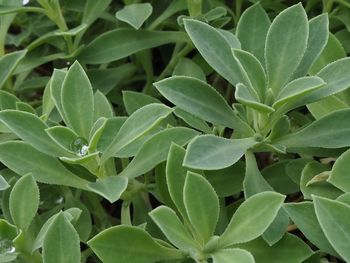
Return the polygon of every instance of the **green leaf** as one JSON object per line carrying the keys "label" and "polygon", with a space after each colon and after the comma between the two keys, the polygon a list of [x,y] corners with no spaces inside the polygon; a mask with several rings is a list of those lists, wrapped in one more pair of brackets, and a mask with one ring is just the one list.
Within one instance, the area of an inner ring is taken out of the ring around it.
{"label": "green leaf", "polygon": [[204,82],[194,78],[181,76],[176,76],[174,77],[168,78],[158,82],[154,83],[155,86],[162,95],[180,108],[206,121],[217,124],[236,129],[244,132],[244,131],[252,133],[251,128],[238,117],[237,117],[233,111],[228,105],[222,96],[211,86]]}
{"label": "green leaf", "polygon": [[160,206],[153,210],[149,214],[152,219],[162,231],[170,242],[180,249],[184,251],[190,251],[197,248],[198,246],[191,235],[189,233],[176,214],[173,210],[165,206]]}
{"label": "green leaf", "polygon": [[44,239],[43,246],[43,262],[46,263],[79,263],[81,258],[80,251],[80,242],[79,237],[73,226],[71,224],[61,212],[55,219],[50,226]]}
{"label": "green leaf", "polygon": [[242,249],[238,249],[237,248],[233,249],[223,249],[218,251],[213,254],[212,253],[213,263],[255,263],[254,257],[247,251]]}
{"label": "green leaf", "polygon": [[127,91],[123,90],[125,91],[122,91],[124,105],[127,113],[130,115],[136,111],[137,110],[149,104],[156,103],[161,103],[161,101],[151,96],[138,92],[126,90]]}
{"label": "green leaf", "polygon": [[55,105],[62,118],[66,122],[65,114],[63,109],[61,95],[62,88],[63,82],[67,73],[65,70],[62,70],[54,69],[49,85],[50,85],[50,92]]}
{"label": "green leaf", "polygon": [[93,122],[94,110],[94,103],[92,87],[90,82],[85,72],[81,65],[76,61],[70,68],[67,73],[64,80],[61,93],[62,105],[66,119],[67,123],[76,133],[82,137],[87,138],[89,134],[92,127]]}
{"label": "green leaf", "polygon": [[260,4],[261,3],[256,3],[250,7],[245,10],[241,16],[238,22],[236,33],[238,38],[242,45],[242,49],[247,51],[253,54],[257,58],[258,58],[263,65],[265,64],[265,59],[264,55],[265,45],[267,33],[271,23],[269,18],[267,14]]}
{"label": "green leaf", "polygon": [[22,177],[17,181],[12,190],[10,194],[10,210],[12,218],[17,227],[25,233],[37,212],[39,205],[39,189],[32,175],[29,174]]}
{"label": "green leaf", "polygon": [[8,54],[1,56],[0,61],[0,89],[2,89],[5,83],[8,79],[13,73],[15,69],[18,64],[26,54],[28,50],[21,50],[23,51],[12,52]]}
{"label": "green leaf", "polygon": [[179,259],[183,258],[182,253],[177,250],[163,246],[154,241],[149,234],[140,228],[122,225],[123,226],[116,226],[108,229],[101,232],[88,242],[88,244],[103,263],[115,263],[117,258],[119,263],[153,263],[158,261],[175,259]]}
{"label": "green leaf", "polygon": [[186,179],[187,169],[182,166],[183,161],[185,154],[185,149],[178,145],[173,142],[170,147],[167,159],[166,168],[166,179],[170,196],[179,211],[183,217],[187,217],[185,206],[183,200],[183,192],[184,184]]}
{"label": "green leaf", "polygon": [[173,72],[173,76],[187,76],[196,78],[205,82],[206,80],[206,76],[204,72],[200,66],[196,64],[193,60],[186,58],[181,58],[177,64],[176,65]]}
{"label": "green leaf", "polygon": [[306,14],[301,4],[300,3],[284,10],[280,13],[277,16],[273,21],[268,31],[266,40],[265,55],[267,73],[269,86],[276,95],[284,85],[290,78],[302,59],[307,46],[308,36],[308,23]]}
{"label": "green leaf", "polygon": [[187,112],[178,107],[175,107],[174,114],[181,119],[190,126],[205,133],[212,133],[212,130],[206,122],[190,113]]}
{"label": "green leaf", "polygon": [[315,212],[314,207],[312,202],[303,202],[299,203],[293,203],[285,204],[284,208],[291,218],[292,221],[296,224],[298,228],[306,237],[309,240],[315,245],[322,251],[337,256],[337,253],[336,253],[324,234],[318,222]]}
{"label": "green leaf", "polygon": [[344,58],[336,61],[325,66],[322,70],[317,73],[317,76],[324,80],[326,83],[326,85],[310,94],[303,97],[295,103],[294,107],[296,107],[317,101],[345,90],[350,86],[350,58]]}
{"label": "green leaf", "polygon": [[45,130],[46,132],[51,138],[54,141],[59,145],[60,145],[66,149],[71,151],[72,150],[71,148],[72,144],[79,136],[73,131],[67,127],[63,126],[54,126],[49,128],[48,128]]}
{"label": "green leaf", "polygon": [[274,112],[275,110],[271,107],[262,103],[259,102],[257,98],[253,98],[255,97],[250,93],[248,87],[241,83],[236,84],[235,97],[236,98],[238,102],[249,107],[258,111],[264,114],[268,114]]}
{"label": "green leaf", "polygon": [[90,183],[86,186],[89,190],[99,194],[109,201],[110,203],[114,203],[115,202],[119,199],[121,195],[126,189],[128,185],[128,179],[124,177],[118,176],[109,176],[105,178],[99,179],[96,182]]}
{"label": "green leaf", "polygon": [[20,175],[32,174],[36,181],[43,183],[70,186],[82,189],[86,189],[87,181],[77,176],[68,170],[55,158],[45,154],[37,150],[28,144],[20,141],[10,141],[6,142],[0,143],[0,161],[9,168]]}
{"label": "green leaf", "polygon": [[86,24],[88,25],[92,24],[95,20],[101,16],[105,9],[109,6],[112,1],[113,0],[101,0],[97,2],[98,1],[90,0],[86,0],[85,3],[86,1],[85,7],[83,13],[82,24]]}
{"label": "green leaf", "polygon": [[238,193],[243,189],[242,185],[244,177],[244,172],[245,166],[243,162],[239,161],[233,165],[223,169],[217,170],[212,170],[204,171],[206,178],[215,189],[219,197],[226,197],[231,196]]}
{"label": "green leaf", "polygon": [[244,77],[232,55],[231,48],[241,48],[238,46],[231,46],[224,34],[220,31],[209,25],[204,23],[197,20],[186,19],[184,21],[185,29],[195,46],[203,57],[213,69],[226,79],[233,85],[235,85],[240,82],[243,82]]}
{"label": "green leaf", "polygon": [[160,104],[150,104],[143,107],[136,111],[125,121],[117,134],[103,153],[101,157],[101,163],[105,162],[109,158],[122,149],[140,137],[156,125],[162,120],[168,116],[172,111],[172,109],[164,105]]}
{"label": "green leaf", "polygon": [[221,236],[219,240],[220,247],[226,247],[235,244],[248,242],[262,235],[275,218],[284,201],[285,197],[279,193],[267,191],[253,195],[244,201],[241,206],[237,209],[225,231]]}
{"label": "green leaf", "polygon": [[264,102],[266,95],[266,76],[263,68],[259,60],[250,53],[242,50],[237,49],[233,49],[232,51],[235,58],[246,74],[248,89],[250,86],[250,92],[254,98],[258,96],[256,99],[260,102]]}
{"label": "green leaf", "polygon": [[316,90],[326,85],[326,83],[320,78],[316,76],[312,76],[308,77],[302,77],[294,80],[290,82],[284,87],[282,89],[278,94],[273,105],[273,108],[277,109],[287,103],[292,103],[295,101],[299,100],[299,98]]}
{"label": "green leaf", "polygon": [[82,51],[78,58],[82,63],[93,64],[98,64],[111,62],[128,56],[140,51],[151,48],[170,43],[185,42],[189,40],[184,32],[168,31],[152,31],[128,29],[123,29],[109,31],[97,37]]}
{"label": "green leaf", "polygon": [[127,23],[137,30],[138,29],[139,29],[146,20],[152,13],[153,9],[151,4],[147,3],[134,3],[136,4],[131,4],[126,6],[122,9],[117,12],[116,13],[116,18],[119,20]]}
{"label": "green leaf", "polygon": [[257,144],[254,138],[236,139],[227,139],[212,135],[202,135],[197,137],[189,143],[184,162],[184,166],[196,169],[211,170],[221,169],[232,165],[238,161],[245,153],[247,150]]}
{"label": "green leaf", "polygon": [[208,181],[202,176],[196,173],[188,172],[186,178],[184,186],[183,195],[183,199],[186,211],[190,222],[200,239],[198,241],[204,244],[210,239],[214,232],[219,216],[219,200],[215,191]]}
{"label": "green leaf", "polygon": [[130,163],[120,174],[121,176],[125,176],[130,178],[134,178],[147,172],[153,168],[158,164],[166,160],[171,144],[175,143],[179,145],[185,145],[195,136],[199,134],[196,131],[188,128],[182,127],[174,127],[159,132],[154,135],[144,143],[133,159]]}
{"label": "green leaf", "polygon": [[302,172],[300,183],[300,188],[303,194],[305,199],[311,199],[312,194],[316,195],[331,198],[336,198],[342,194],[342,191],[332,185],[325,180],[317,182],[310,184],[310,181],[316,176],[323,172],[327,171],[330,168],[326,166],[317,162],[311,162],[305,166]]}
{"label": "green leaf", "polygon": [[350,150],[349,150],[345,152],[335,161],[335,162],[332,168],[331,174],[328,180],[326,180],[338,188],[345,192],[350,192],[350,184],[348,175],[350,160]]}
{"label": "green leaf", "polygon": [[350,123],[345,121],[348,117],[350,113],[349,108],[344,110],[340,110],[329,114],[313,122],[309,125],[302,129],[294,133],[284,136],[280,138],[275,141],[276,143],[284,145],[288,148],[307,147],[339,148],[346,147],[350,145]]}
{"label": "green leaf", "polygon": [[48,127],[43,121],[34,114],[15,110],[4,110],[0,112],[0,120],[19,137],[32,146],[44,153],[48,154],[52,156],[61,156],[72,155],[67,150],[55,143],[45,131]]}
{"label": "green leaf", "polygon": [[306,75],[312,65],[319,56],[326,46],[329,34],[328,30],[329,26],[328,15],[326,14],[322,14],[316,17],[315,17],[309,21],[309,32],[307,48],[301,61],[297,69],[294,73],[293,78],[298,78]]}
{"label": "green leaf", "polygon": [[16,109],[16,103],[19,102],[19,99],[14,95],[8,92],[1,90],[0,91],[0,108],[1,110],[12,109]]}
{"label": "green leaf", "polygon": [[114,116],[114,114],[112,106],[106,97],[102,92],[98,90],[94,95],[94,115],[93,119],[95,122],[98,118],[102,117],[109,118]]}
{"label": "green leaf", "polygon": [[350,206],[344,203],[316,196],[313,196],[314,203],[316,215],[318,220],[325,235],[334,248],[345,261],[350,261],[350,234],[348,230],[350,227],[350,223],[348,219],[350,214]]}
{"label": "green leaf", "polygon": [[307,107],[310,112],[315,119],[319,119],[328,114],[332,112],[337,111],[343,109],[349,108],[349,105],[343,100],[344,96],[342,92],[335,95],[327,97],[321,100],[307,105]]}
{"label": "green leaf", "polygon": [[240,244],[238,248],[244,249],[250,252],[254,257],[256,263],[266,263],[267,258],[269,263],[301,263],[312,255],[313,253],[309,246],[305,243],[299,238],[295,236],[290,234],[286,234],[279,242],[272,246],[268,245],[264,240],[260,238],[245,244]]}
{"label": "green leaf", "polygon": [[2,175],[0,173],[0,191],[3,191],[9,188],[10,188],[10,186]]}

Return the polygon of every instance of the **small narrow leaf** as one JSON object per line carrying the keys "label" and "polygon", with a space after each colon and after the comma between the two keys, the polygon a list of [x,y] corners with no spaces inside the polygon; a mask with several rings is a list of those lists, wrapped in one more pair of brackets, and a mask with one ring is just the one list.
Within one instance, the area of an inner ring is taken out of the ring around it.
{"label": "small narrow leaf", "polygon": [[283,203],[285,196],[275,192],[263,192],[254,195],[246,200],[236,211],[225,231],[221,236],[219,240],[220,247],[226,247],[232,245],[232,244],[243,243],[253,240],[263,234],[270,224],[272,223]]}
{"label": "small narrow leaf", "polygon": [[26,54],[28,50],[24,50],[20,51],[14,52],[1,56],[0,61],[0,89],[2,88],[7,80],[11,75],[15,69],[18,64]]}
{"label": "small narrow leaf", "polygon": [[232,165],[238,161],[245,153],[247,150],[257,144],[254,138],[236,139],[227,139],[212,135],[205,135],[201,136],[197,136],[188,146],[185,157],[184,162],[184,166],[196,169],[211,170],[221,169]]}
{"label": "small narrow leaf", "polygon": [[244,84],[240,83],[239,82],[236,86],[235,96],[236,100],[242,104],[254,109],[264,114],[266,114],[271,113],[275,111],[272,107],[269,106],[259,102],[259,100],[252,95],[249,90]]}
{"label": "small narrow leaf", "polygon": [[80,253],[80,242],[79,237],[73,226],[71,224],[63,214],[62,211],[55,219],[50,226],[44,239],[43,246],[43,262],[46,263],[80,263],[81,256]]}
{"label": "small narrow leaf", "polygon": [[204,244],[208,241],[213,234],[219,217],[219,200],[217,195],[215,191],[208,181],[202,176],[196,173],[188,172],[186,178],[184,186],[183,198],[188,217],[193,227],[196,231],[200,238],[200,241]]}
{"label": "small narrow leaf", "polygon": [[28,174],[19,179],[14,186],[10,194],[10,210],[12,218],[17,227],[24,232],[26,232],[34,217],[37,212],[39,205],[39,189],[32,175]]}
{"label": "small narrow leaf", "polygon": [[292,103],[297,100],[301,97],[323,87],[323,86],[327,84],[320,78],[315,76],[312,76],[308,77],[302,77],[297,79],[290,82],[279,92],[273,105],[273,108],[277,109],[286,103]]}
{"label": "small narrow leaf", "polygon": [[59,156],[70,156],[71,154],[61,146],[60,146],[53,141],[45,131],[48,127],[41,119],[34,114],[20,111],[12,110],[5,110],[0,112],[0,120],[19,137],[26,142],[42,152],[56,157]]}
{"label": "small narrow leaf", "polygon": [[164,206],[159,206],[151,212],[149,214],[154,222],[155,222],[165,235],[170,242],[180,249],[184,251],[191,251],[191,249],[195,249],[198,245],[185,227],[172,209]]}
{"label": "small narrow leaf", "polygon": [[62,105],[66,119],[68,123],[67,123],[76,133],[85,138],[88,138],[89,133],[93,123],[94,105],[93,93],[91,84],[88,78],[81,65],[76,61],[70,68],[67,73],[63,83],[61,94]]}
{"label": "small narrow leaf", "polygon": [[134,262],[141,263],[153,263],[158,261],[176,259],[182,259],[183,255],[180,251],[170,248],[162,246],[155,241],[149,234],[140,228],[122,225],[123,226],[116,226],[105,230],[101,232],[88,242],[88,244],[103,263],[115,263],[117,258],[119,263],[130,263]]}
{"label": "small narrow leaf", "polygon": [[148,3],[134,3],[136,4],[131,4],[124,7],[123,9],[119,10],[116,14],[116,18],[119,20],[127,23],[136,29],[139,29],[145,21],[151,14],[153,10],[152,5]]}
{"label": "small narrow leaf", "polygon": [[344,147],[350,146],[350,123],[344,121],[349,117],[350,113],[350,109],[340,110],[329,114],[313,122],[309,125],[302,129],[294,133],[284,136],[275,140],[276,143],[284,145],[288,148],[307,147],[339,148]]}
{"label": "small narrow leaf", "polygon": [[299,4],[290,7],[281,12],[274,20],[269,28],[266,40],[265,55],[267,73],[269,86],[276,95],[287,81],[288,81],[299,64],[307,47],[308,35],[309,28],[306,14],[300,2]]}

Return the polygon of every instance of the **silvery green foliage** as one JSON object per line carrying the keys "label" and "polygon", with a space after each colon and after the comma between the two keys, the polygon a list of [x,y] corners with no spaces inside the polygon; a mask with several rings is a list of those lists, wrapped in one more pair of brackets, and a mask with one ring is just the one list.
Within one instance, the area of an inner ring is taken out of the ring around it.
{"label": "silvery green foliage", "polygon": [[345,1],[308,1],[293,5],[279,1],[236,1],[228,6],[222,1],[211,0],[95,1],[40,0],[36,1],[0,0],[0,262],[71,263],[87,262],[120,263],[256,263],[310,263],[350,261],[350,198],[349,167],[350,125],[348,120],[350,113],[350,78],[349,19],[350,5]]}

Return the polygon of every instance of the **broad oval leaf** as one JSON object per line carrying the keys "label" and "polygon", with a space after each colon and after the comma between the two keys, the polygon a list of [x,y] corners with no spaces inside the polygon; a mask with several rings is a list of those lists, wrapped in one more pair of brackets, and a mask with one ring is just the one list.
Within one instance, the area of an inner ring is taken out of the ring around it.
{"label": "broad oval leaf", "polygon": [[227,80],[233,85],[235,85],[240,82],[243,82],[244,77],[238,66],[236,61],[232,58],[231,48],[241,48],[238,46],[232,46],[221,32],[213,27],[205,23],[201,22],[197,20],[185,19],[184,23],[186,31],[190,37],[195,46],[203,57],[213,69],[217,72]]}
{"label": "broad oval leaf", "polygon": [[336,253],[324,234],[318,222],[312,202],[302,202],[300,203],[293,203],[285,204],[284,208],[289,215],[292,221],[296,224],[299,229],[307,238],[309,240],[320,249],[325,252],[329,253],[337,257],[337,253]]}
{"label": "broad oval leaf", "polygon": [[160,93],[166,98],[180,108],[206,121],[232,128],[251,134],[253,133],[252,129],[235,114],[221,95],[212,87],[208,84],[195,78],[180,76],[176,76],[154,83],[154,84]]}
{"label": "broad oval leaf", "polygon": [[124,177],[118,176],[107,176],[109,177],[99,179],[95,182],[87,184],[87,188],[91,191],[97,193],[102,196],[106,199],[111,203],[115,202],[119,199],[121,195],[126,189],[128,185],[128,179]]}
{"label": "broad oval leaf", "polygon": [[329,182],[338,188],[345,192],[350,192],[350,183],[348,174],[350,169],[350,150],[344,152],[335,162],[332,168],[331,174],[329,180],[328,178],[328,182]]}
{"label": "broad oval leaf", "polygon": [[325,235],[334,248],[345,261],[350,261],[350,234],[348,230],[350,227],[350,222],[348,219],[350,215],[350,206],[344,203],[337,201],[325,198],[315,196],[313,197],[316,215],[318,220]]}
{"label": "broad oval leaf", "polygon": [[184,251],[191,251],[191,249],[195,249],[199,247],[198,246],[191,235],[173,210],[165,206],[160,206],[150,212],[149,214],[152,219],[162,231],[169,241],[173,244],[180,249]]}
{"label": "broad oval leaf", "polygon": [[275,218],[283,203],[285,196],[275,192],[268,191],[253,195],[253,196],[246,199],[236,211],[225,231],[221,236],[219,240],[220,247],[226,247],[235,244],[248,242],[258,237],[265,232],[265,231]]}
{"label": "broad oval leaf", "polygon": [[160,245],[146,232],[140,228],[122,225],[123,226],[116,226],[105,230],[101,232],[88,242],[89,245],[97,256],[101,259],[103,263],[115,263],[117,258],[119,263],[153,263],[158,261],[176,259],[182,259],[184,256],[180,251],[166,247]]}
{"label": "broad oval leaf", "polygon": [[31,223],[36,213],[39,206],[39,189],[32,175],[28,174],[19,179],[14,186],[10,194],[10,210],[12,218],[14,222],[18,228],[25,232]]}
{"label": "broad oval leaf", "polygon": [[269,18],[267,14],[259,2],[258,2],[245,10],[238,21],[237,30],[236,34],[242,46],[242,49],[254,54],[254,56],[258,58],[263,65],[265,64],[265,59],[264,55],[265,45],[267,33],[271,23]]}
{"label": "broad oval leaf", "polygon": [[246,250],[235,248],[231,249],[223,249],[218,251],[213,254],[212,253],[213,263],[255,263],[254,256]]}
{"label": "broad oval leaf", "polygon": [[196,233],[195,235],[203,245],[210,239],[214,232],[219,216],[219,200],[217,195],[214,189],[206,179],[202,176],[198,174],[192,172],[188,172],[186,178],[184,186],[183,195],[183,199],[188,218],[193,228],[195,229]]}
{"label": "broad oval leaf", "polygon": [[117,12],[115,17],[119,20],[127,23],[136,29],[139,29],[145,21],[152,13],[153,9],[151,4],[147,3],[134,3],[136,4],[131,4],[126,6],[122,9]]}
{"label": "broad oval leaf", "polygon": [[281,12],[273,21],[268,31],[266,40],[265,53],[265,57],[269,88],[271,88],[276,95],[279,91],[290,78],[300,62],[307,47],[308,35],[309,30],[307,16],[300,2],[299,4],[290,7]]}
{"label": "broad oval leaf", "polygon": [[236,139],[227,139],[212,135],[205,135],[201,136],[198,136],[189,143],[186,153],[184,161],[184,166],[196,169],[211,170],[221,169],[232,165],[238,161],[245,153],[247,150],[257,144],[254,138]]}
{"label": "broad oval leaf", "polygon": [[64,80],[61,92],[62,105],[67,123],[76,133],[85,138],[88,138],[93,123],[94,109],[94,101],[92,87],[90,82],[84,70],[80,64],[76,61],[70,68],[67,73]]}
{"label": "broad oval leaf", "polygon": [[62,212],[54,219],[54,220],[48,229],[44,239],[43,246],[43,262],[46,263],[79,263],[81,258],[80,251],[80,240],[78,235],[74,228]]}
{"label": "broad oval leaf", "polygon": [[164,105],[153,103],[145,106],[136,111],[124,122],[119,131],[107,148],[103,153],[101,157],[101,163],[105,162],[105,161],[123,148],[131,143],[148,131],[171,113],[172,109]]}
{"label": "broad oval leaf", "polygon": [[184,42],[188,41],[186,34],[182,32],[162,31],[152,31],[128,29],[117,29],[105,33],[99,36],[88,45],[79,56],[79,61],[89,64],[98,64],[111,62],[128,56],[142,50],[148,49],[169,43]]}

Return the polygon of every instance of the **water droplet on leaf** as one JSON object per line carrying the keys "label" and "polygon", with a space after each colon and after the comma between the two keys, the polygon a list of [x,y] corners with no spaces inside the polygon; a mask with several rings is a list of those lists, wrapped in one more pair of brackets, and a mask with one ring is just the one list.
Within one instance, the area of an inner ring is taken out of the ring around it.
{"label": "water droplet on leaf", "polygon": [[4,240],[0,240],[0,254],[14,253],[16,250],[14,246],[12,245],[12,241],[8,239],[2,239]]}
{"label": "water droplet on leaf", "polygon": [[72,143],[71,146],[71,150],[73,151],[80,156],[83,156],[87,154],[88,152],[88,144],[87,140],[81,137],[77,137]]}

